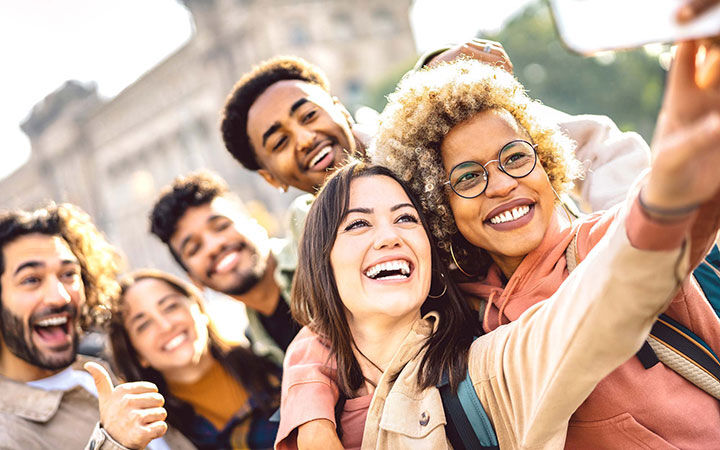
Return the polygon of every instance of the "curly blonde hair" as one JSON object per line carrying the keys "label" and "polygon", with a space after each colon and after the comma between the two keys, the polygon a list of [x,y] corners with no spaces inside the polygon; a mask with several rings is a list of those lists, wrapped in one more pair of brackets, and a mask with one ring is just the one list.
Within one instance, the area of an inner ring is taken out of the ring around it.
{"label": "curly blonde hair", "polygon": [[473,60],[460,60],[407,74],[402,80],[394,93],[390,94],[387,105],[380,117],[381,125],[369,153],[373,163],[387,166],[406,182],[419,198],[435,238],[448,265],[451,242],[455,242],[454,253],[463,267],[472,266],[475,272],[483,272],[489,261],[485,258],[478,258],[475,248],[461,236],[455,223],[448,199],[449,192],[444,186],[447,176],[442,163],[440,149],[443,140],[452,128],[482,112],[490,110],[505,110],[511,114],[536,145],[540,162],[556,192],[561,193],[568,191],[580,173],[580,164],[574,157],[574,145],[539,108],[540,104],[529,97],[524,88],[513,76],[501,69]]}

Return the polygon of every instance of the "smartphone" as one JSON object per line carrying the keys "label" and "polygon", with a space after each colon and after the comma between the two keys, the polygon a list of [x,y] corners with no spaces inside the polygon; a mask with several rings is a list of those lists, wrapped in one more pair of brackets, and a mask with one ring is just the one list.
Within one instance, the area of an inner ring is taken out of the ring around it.
{"label": "smartphone", "polygon": [[715,6],[696,19],[686,24],[680,25],[676,23],[675,16],[683,1],[679,0],[548,0],[559,35],[568,48],[581,54],[590,55],[599,51],[632,48],[651,43],[664,43],[720,35],[720,4]]}

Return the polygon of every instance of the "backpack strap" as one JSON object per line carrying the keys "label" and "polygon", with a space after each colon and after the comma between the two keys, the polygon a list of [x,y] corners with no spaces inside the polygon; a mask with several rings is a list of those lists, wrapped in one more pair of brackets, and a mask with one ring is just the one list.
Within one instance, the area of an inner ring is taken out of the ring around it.
{"label": "backpack strap", "polygon": [[499,449],[497,437],[492,424],[478,397],[468,371],[465,378],[459,383],[457,393],[453,393],[446,373],[443,374],[442,380],[437,386],[440,393],[446,418],[446,434],[453,448],[460,450],[494,450]]}
{"label": "backpack strap", "polygon": [[[710,395],[720,400],[720,361],[707,343],[694,333],[665,314],[661,314],[654,324],[648,338],[636,355],[646,369],[649,369],[659,362],[661,362],[687,380]],[[578,265],[577,245],[577,232],[566,250],[567,271],[572,272]]]}
{"label": "backpack strap", "polygon": [[717,356],[708,345],[698,336],[688,329],[663,313],[653,325],[651,333],[647,341],[659,359],[667,366],[707,393],[720,400],[720,362]]}

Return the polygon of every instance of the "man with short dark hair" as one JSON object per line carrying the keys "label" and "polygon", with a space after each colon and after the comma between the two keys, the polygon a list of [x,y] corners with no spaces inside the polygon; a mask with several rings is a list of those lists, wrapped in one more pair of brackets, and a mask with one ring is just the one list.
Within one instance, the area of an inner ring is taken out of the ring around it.
{"label": "man with short dark hair", "polygon": [[312,192],[323,183],[328,172],[345,160],[349,154],[357,152],[363,157],[370,138],[357,128],[350,114],[337,98],[330,95],[330,86],[326,76],[319,68],[300,58],[294,57],[279,57],[265,61],[243,76],[236,84],[225,105],[221,125],[222,136],[227,149],[245,168],[258,172],[267,182],[283,191],[292,186],[306,192]]}
{"label": "man with short dark hair", "polygon": [[76,361],[79,335],[94,325],[95,319],[102,317],[110,299],[116,292],[117,254],[96,229],[86,214],[72,205],[52,206],[31,212],[17,211],[0,214],[0,394],[0,447],[18,449],[47,449],[84,447],[110,449],[141,448],[149,444],[155,449],[166,449],[171,442],[174,448],[191,448],[186,440],[174,431],[166,440],[150,441],[163,435],[167,428],[162,398],[152,383],[132,383],[113,387],[106,369],[96,363],[87,363],[92,376],[79,368],[87,359]]}
{"label": "man with short dark hair", "polygon": [[296,264],[296,244],[270,239],[264,229],[244,211],[238,199],[231,195],[225,182],[218,176],[205,170],[177,178],[164,190],[154,206],[150,216],[151,232],[167,245],[171,254],[193,282],[200,288],[210,288],[245,303],[248,319],[248,334],[254,351],[271,359],[281,366],[285,350],[299,329],[289,312],[289,291]]}
{"label": "man with short dark hair", "polygon": [[[241,77],[231,92],[222,111],[221,132],[226,147],[235,159],[247,169],[255,171],[273,186],[284,191],[293,186],[305,192],[314,193],[332,170],[343,163],[350,154],[365,159],[374,126],[367,124],[358,125],[337,98],[331,95],[328,79],[320,68],[298,57],[278,57],[263,62]],[[637,133],[622,133],[608,117],[589,115],[572,116],[545,106],[545,113],[553,116],[560,128],[577,143],[576,156],[586,168],[585,180],[578,180],[578,196],[585,210],[606,209],[623,200],[636,175],[649,166],[650,155],[648,146]],[[471,57],[512,71],[512,65],[502,45],[494,41],[472,40],[462,44],[428,53],[420,58],[415,69],[460,57]]]}

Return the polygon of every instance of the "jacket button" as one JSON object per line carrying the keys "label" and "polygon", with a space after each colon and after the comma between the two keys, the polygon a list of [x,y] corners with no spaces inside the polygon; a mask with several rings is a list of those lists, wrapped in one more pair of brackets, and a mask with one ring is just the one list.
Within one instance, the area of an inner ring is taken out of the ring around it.
{"label": "jacket button", "polygon": [[430,416],[427,411],[423,411],[421,414],[420,418],[419,423],[421,426],[425,426],[429,423],[430,417]]}

